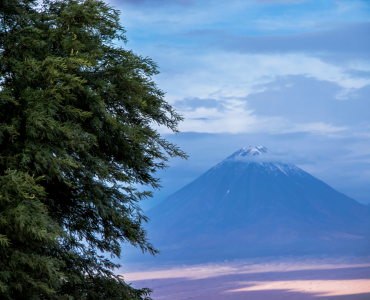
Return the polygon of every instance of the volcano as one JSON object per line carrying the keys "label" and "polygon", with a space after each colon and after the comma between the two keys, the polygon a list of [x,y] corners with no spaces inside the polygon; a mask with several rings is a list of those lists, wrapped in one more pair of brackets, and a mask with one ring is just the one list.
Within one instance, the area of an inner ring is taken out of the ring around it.
{"label": "volcano", "polygon": [[156,248],[162,251],[161,259],[201,261],[240,258],[253,256],[330,253],[357,253],[369,255],[370,251],[370,208],[335,190],[323,182],[294,165],[271,160],[268,149],[264,147],[248,147],[239,150],[186,186],[170,196],[158,205],[147,212],[150,221],[147,227],[148,236]]}

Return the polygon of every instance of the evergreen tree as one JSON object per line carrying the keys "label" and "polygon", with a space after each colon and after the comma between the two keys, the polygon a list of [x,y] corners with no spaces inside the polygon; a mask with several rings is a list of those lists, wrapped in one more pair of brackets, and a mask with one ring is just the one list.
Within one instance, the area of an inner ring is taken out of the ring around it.
{"label": "evergreen tree", "polygon": [[165,167],[168,157],[187,157],[183,152],[160,136],[152,124],[166,126],[176,133],[178,122],[183,120],[163,98],[164,94],[152,80],[152,76],[158,73],[156,64],[150,59],[142,57],[113,43],[126,42],[125,32],[119,23],[119,12],[98,0],[0,0],[0,233],[0,299],[148,299],[148,288],[134,289],[112,271],[120,266],[97,254],[103,252],[119,258],[121,254],[121,243],[127,242],[152,254],[158,253],[148,241],[141,224],[148,219],[141,212],[138,202],[152,194],[135,190],[136,185],[160,186],[154,172]]}

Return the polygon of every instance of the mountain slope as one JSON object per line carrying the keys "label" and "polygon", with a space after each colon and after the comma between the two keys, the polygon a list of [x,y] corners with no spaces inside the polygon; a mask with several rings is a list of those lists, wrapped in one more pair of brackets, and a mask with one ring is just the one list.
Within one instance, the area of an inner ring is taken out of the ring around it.
{"label": "mountain slope", "polygon": [[[248,147],[238,151],[165,200],[147,213],[151,220],[147,228],[148,234],[154,245],[166,253],[170,251],[194,253],[202,252],[206,255],[223,254],[235,257],[256,253],[274,253],[334,251],[338,247],[347,251],[360,250],[365,252],[369,250],[368,242],[370,230],[370,211],[367,207],[344,195],[294,165],[275,162],[264,162],[263,157],[269,151],[263,147]],[[354,247],[349,247],[349,242]]]}

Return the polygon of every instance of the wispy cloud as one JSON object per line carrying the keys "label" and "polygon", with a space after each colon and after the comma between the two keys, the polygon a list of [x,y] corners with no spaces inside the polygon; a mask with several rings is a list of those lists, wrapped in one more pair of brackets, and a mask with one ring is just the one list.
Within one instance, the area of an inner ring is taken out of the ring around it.
{"label": "wispy cloud", "polygon": [[[225,32],[220,36],[219,43],[215,42],[213,45],[229,51],[245,53],[297,53],[299,52],[309,54],[326,52],[333,53],[351,53],[352,55],[361,54],[369,54],[370,50],[370,40],[362,39],[359,37],[365,37],[370,30],[370,22],[364,22],[366,23],[342,24],[336,28],[322,31],[305,32],[297,34],[263,35],[261,36],[241,36],[231,35],[225,39]],[[217,36],[213,31],[211,36]],[[205,31],[203,34],[206,35]]]}
{"label": "wispy cloud", "polygon": [[346,72],[346,68],[328,63],[324,62],[318,58],[312,57],[302,54],[272,54],[268,55],[254,54],[227,53],[219,51],[215,51],[211,53],[200,53],[196,56],[188,55],[186,51],[175,49],[171,50],[163,51],[158,58],[162,61],[166,57],[170,60],[175,56],[182,57],[178,65],[179,70],[175,70],[164,73],[158,77],[159,84],[163,85],[168,94],[168,99],[173,102],[179,98],[191,98],[196,97],[207,98],[212,94],[218,93],[223,96],[244,97],[253,91],[253,86],[274,81],[278,76],[297,75],[304,75],[304,76],[335,83],[344,89],[358,89],[370,84],[370,79],[366,77],[360,77],[354,76]]}

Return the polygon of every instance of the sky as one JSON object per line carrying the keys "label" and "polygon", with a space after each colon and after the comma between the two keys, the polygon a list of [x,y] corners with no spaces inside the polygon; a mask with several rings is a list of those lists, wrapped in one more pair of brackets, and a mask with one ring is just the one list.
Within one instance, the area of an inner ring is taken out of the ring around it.
{"label": "sky", "polygon": [[108,4],[121,11],[121,23],[127,31],[128,43],[123,46],[144,57],[149,57],[158,64],[160,74],[153,78],[159,88],[166,92],[165,99],[186,119],[179,126],[181,133],[175,135],[164,128],[157,128],[168,140],[176,144],[190,156],[188,160],[172,159],[167,170],[156,173],[162,180],[162,189],[154,192],[154,198],[141,203],[143,210],[149,209],[242,147],[251,146],[264,146],[341,192],[364,204],[370,203],[370,1],[362,0],[174,0],[106,0]]}

